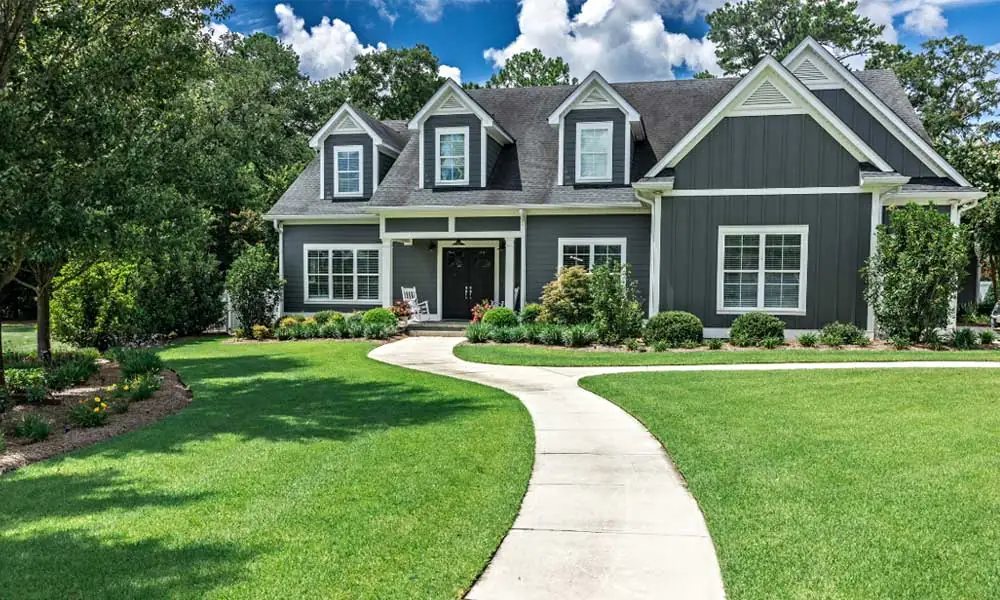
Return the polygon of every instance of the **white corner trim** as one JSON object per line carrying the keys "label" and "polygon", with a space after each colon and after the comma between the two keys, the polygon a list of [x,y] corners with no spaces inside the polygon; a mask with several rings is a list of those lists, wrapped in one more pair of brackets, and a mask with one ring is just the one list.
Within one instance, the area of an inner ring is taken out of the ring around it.
{"label": "white corner trim", "polygon": [[379,183],[379,172],[380,152],[377,148],[373,147],[373,153],[372,180],[372,194],[377,191]]}
{"label": "white corner trim", "polygon": [[655,194],[651,214],[651,224],[650,262],[648,306],[648,316],[651,317],[659,312],[659,303],[661,264],[662,210],[662,198],[660,194]]}
{"label": "white corner trim", "polygon": [[[717,265],[716,314],[740,314],[761,311],[776,315],[806,315],[808,261],[809,225],[788,225],[772,226],[752,225],[750,226],[719,226],[717,236]],[[797,308],[773,308],[765,307],[765,263],[766,255],[764,237],[769,234],[801,235],[800,263],[798,271],[799,277],[799,301]],[[726,235],[758,235],[760,240],[758,248],[758,265],[756,270],[748,272],[757,272],[757,304],[753,307],[724,307],[724,279],[725,239]]]}
{"label": "white corner trim", "polygon": [[481,178],[480,187],[485,188],[487,184],[487,172],[486,168],[487,160],[487,137],[488,137],[485,126],[481,126],[480,136],[481,136],[480,164]]}
{"label": "white corner trim", "polygon": [[594,268],[595,246],[600,245],[621,245],[621,264],[625,264],[628,260],[627,247],[627,238],[603,238],[597,237],[575,238],[564,238],[560,237],[558,240],[557,262],[555,270],[556,277],[563,267],[564,247],[570,245],[584,245],[589,246],[589,259],[590,270]]}
{"label": "white corner trim", "polygon": [[564,116],[561,116],[558,123],[559,146],[558,155],[557,185],[564,185],[564,164],[565,160],[564,156],[565,152],[565,121]]}
{"label": "white corner trim", "polygon": [[885,173],[894,171],[889,165],[780,63],[768,55],[755,67],[690,131],[647,173],[646,177],[654,177],[665,168],[675,166],[724,118],[735,111],[763,80],[770,81],[781,91],[795,101],[793,108],[767,112],[770,114],[786,114],[788,110],[801,113],[803,109],[860,162],[869,162]]}
{"label": "white corner trim", "polygon": [[[364,196],[364,182],[365,178],[364,161],[364,149],[362,145],[338,145],[333,148],[334,153],[333,162],[334,183],[333,196],[336,198],[360,198]],[[357,151],[359,158],[358,172],[359,180],[359,187],[357,192],[340,192],[339,182],[340,180],[339,157],[340,153],[351,153]]]}
{"label": "white corner trim", "polygon": [[[580,122],[575,125],[575,137],[576,141],[575,152],[575,158],[574,179],[576,183],[609,183],[613,181],[613,171],[614,131],[614,125],[613,121],[602,121],[600,122]],[[607,175],[596,177],[585,177],[581,175],[581,139],[583,130],[603,130],[608,132],[608,138],[606,167]]]}
{"label": "white corner trim", "polygon": [[[877,191],[872,194],[870,221],[870,246],[869,257],[875,256],[877,248],[877,229],[882,220],[883,206],[880,193]],[[867,316],[866,329],[869,335],[874,338],[876,327],[874,308],[872,304],[868,302],[867,307]]]}
{"label": "white corner trim", "polygon": [[526,298],[527,292],[526,282],[527,246],[526,232],[527,220],[526,210],[519,210],[520,232],[520,238],[521,240],[520,249],[520,310],[527,304]]}
{"label": "white corner trim", "polygon": [[320,166],[320,186],[319,199],[324,201],[325,197],[325,144],[321,144],[319,148]]}
{"label": "white corner trim", "polygon": [[422,126],[419,131],[418,142],[419,163],[418,165],[419,175],[418,188],[421,189],[425,188],[425,134],[424,129]]}
{"label": "white corner trim", "polygon": [[585,94],[595,87],[600,88],[602,92],[612,99],[626,114],[626,120],[630,122],[639,122],[641,118],[639,112],[620,95],[597,71],[593,71],[547,118],[550,125],[561,125],[563,118],[579,101],[583,99]]}
{"label": "white corner trim", "polygon": [[[385,284],[383,269],[382,244],[303,244],[302,250],[303,288],[303,304],[358,305],[368,305],[377,306],[382,304],[382,288]],[[328,257],[327,283],[329,295],[325,298],[310,298],[309,289],[308,253],[314,250],[325,251],[329,252],[335,250],[351,250],[352,256],[353,299],[333,299],[333,268],[332,259]],[[379,250],[379,270],[378,277],[380,288],[379,299],[358,299],[358,282],[357,250]]]}
{"label": "white corner trim", "polygon": [[[434,180],[436,186],[468,186],[470,180],[469,176],[470,170],[470,130],[469,126],[460,126],[456,127],[435,127],[435,169]],[[440,179],[441,171],[441,156],[440,152],[442,135],[462,134],[464,143],[464,178],[460,180],[449,181]]]}

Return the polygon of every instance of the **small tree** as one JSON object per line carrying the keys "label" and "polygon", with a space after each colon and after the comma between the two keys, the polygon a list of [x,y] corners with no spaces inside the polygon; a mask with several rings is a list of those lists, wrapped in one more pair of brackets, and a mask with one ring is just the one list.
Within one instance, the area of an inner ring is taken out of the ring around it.
{"label": "small tree", "polygon": [[643,311],[637,297],[637,283],[633,277],[630,265],[600,265],[593,270],[590,280],[590,290],[593,324],[597,330],[601,343],[617,343],[626,339],[639,337],[642,329]]}
{"label": "small tree", "polygon": [[928,333],[947,324],[952,297],[958,290],[968,258],[966,236],[961,229],[951,224],[949,218],[932,207],[911,204],[891,211],[891,224],[878,226],[876,251],[866,262],[861,272],[866,281],[865,299],[872,305],[879,327],[891,338],[915,342],[928,339]]}
{"label": "small tree", "polygon": [[987,199],[974,209],[971,222],[971,233],[980,259],[986,263],[991,280],[993,290],[1000,289],[998,282],[998,269],[1000,269],[1000,196],[995,196]]}
{"label": "small tree", "polygon": [[232,306],[242,327],[248,330],[255,325],[269,326],[275,317],[284,282],[279,276],[277,261],[263,245],[258,245],[247,248],[233,263],[227,274],[225,287]]}
{"label": "small tree", "polygon": [[549,282],[543,289],[542,303],[543,307],[539,318],[542,322],[566,325],[589,323],[592,317],[590,289],[589,283],[591,275],[580,265],[561,269],[556,280]]}

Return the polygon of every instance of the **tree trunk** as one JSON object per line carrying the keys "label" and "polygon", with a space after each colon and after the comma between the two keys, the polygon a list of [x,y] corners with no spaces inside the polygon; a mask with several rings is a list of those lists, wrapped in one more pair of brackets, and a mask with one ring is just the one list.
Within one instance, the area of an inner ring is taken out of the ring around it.
{"label": "tree trunk", "polygon": [[[2,317],[0,317],[0,391],[5,387],[5,377],[3,353]],[[0,302],[2,302],[2,297],[0,297]]]}
{"label": "tree trunk", "polygon": [[37,353],[39,358],[47,363],[51,361],[51,338],[50,315],[51,287],[49,282],[38,286],[37,297]]}

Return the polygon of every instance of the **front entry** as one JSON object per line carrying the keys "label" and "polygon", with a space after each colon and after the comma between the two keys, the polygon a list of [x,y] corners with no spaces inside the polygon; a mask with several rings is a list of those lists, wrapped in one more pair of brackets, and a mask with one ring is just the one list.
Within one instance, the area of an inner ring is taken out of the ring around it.
{"label": "front entry", "polygon": [[495,284],[495,249],[491,247],[444,247],[443,252],[443,319],[472,319],[472,307],[484,300],[494,300]]}

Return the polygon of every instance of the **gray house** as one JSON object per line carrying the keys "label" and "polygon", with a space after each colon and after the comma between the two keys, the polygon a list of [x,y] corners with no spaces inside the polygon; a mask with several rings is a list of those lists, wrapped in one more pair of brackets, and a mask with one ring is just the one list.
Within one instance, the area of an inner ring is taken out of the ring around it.
{"label": "gray house", "polygon": [[768,57],[743,78],[610,84],[595,71],[577,86],[468,90],[448,80],[409,122],[379,121],[350,105],[343,105],[311,141],[318,154],[267,215],[280,233],[280,270],[287,281],[282,309],[286,314],[387,306],[401,298],[401,287],[415,287],[435,319],[468,319],[471,307],[484,298],[515,307],[540,299],[542,288],[563,266],[622,261],[631,264],[650,314],[665,310],[687,310],[702,318],[709,336],[725,336],[734,317],[752,310],[781,315],[791,331],[816,329],[836,319],[874,330],[874,318],[864,300],[858,270],[871,251],[875,230],[889,205],[913,202],[938,204],[957,224],[963,212],[984,196],[936,152],[896,77],[889,71],[850,72],[816,42],[807,40],[782,62]]}

